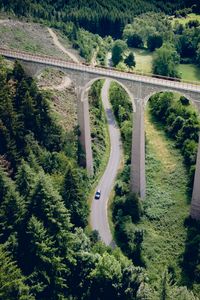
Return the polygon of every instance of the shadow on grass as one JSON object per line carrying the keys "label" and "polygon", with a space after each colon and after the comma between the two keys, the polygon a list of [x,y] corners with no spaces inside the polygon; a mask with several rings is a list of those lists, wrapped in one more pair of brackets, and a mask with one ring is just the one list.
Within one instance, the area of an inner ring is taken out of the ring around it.
{"label": "shadow on grass", "polygon": [[[170,135],[166,132],[164,124],[160,121],[154,116],[151,113],[151,111],[149,111],[149,118],[150,122],[154,125],[157,131],[162,131],[166,140],[169,141],[172,148],[178,150],[180,155],[181,156],[183,157],[184,167],[186,168],[187,174],[191,173],[190,172],[190,166],[189,166],[185,163],[184,158],[179,147],[177,147],[175,139],[169,136]],[[191,179],[188,174],[187,194],[186,193],[187,199],[187,204],[189,204],[191,203],[192,189],[193,178],[192,177]]]}
{"label": "shadow on grass", "polygon": [[[184,224],[187,235],[186,237],[184,251],[181,266],[182,271],[181,276],[181,285],[185,285],[191,289],[195,287],[195,291],[198,295],[200,291],[200,221],[196,221],[189,217],[185,219]],[[175,139],[169,136],[165,129],[165,125],[149,112],[149,118],[151,123],[153,123],[156,129],[163,132],[165,137],[168,141],[172,142],[172,147],[177,148]],[[191,200],[192,189],[191,186],[191,182],[189,182],[189,176],[188,176],[187,199],[188,204],[190,204]],[[186,169],[189,173],[189,166],[184,163]],[[181,156],[181,149],[179,149],[180,154]]]}

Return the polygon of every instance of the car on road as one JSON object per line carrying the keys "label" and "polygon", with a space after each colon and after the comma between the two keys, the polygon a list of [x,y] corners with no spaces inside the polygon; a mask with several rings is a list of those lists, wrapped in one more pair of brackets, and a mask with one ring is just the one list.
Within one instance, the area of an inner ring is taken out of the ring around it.
{"label": "car on road", "polygon": [[99,190],[97,190],[95,194],[95,199],[99,200],[101,195],[101,191]]}

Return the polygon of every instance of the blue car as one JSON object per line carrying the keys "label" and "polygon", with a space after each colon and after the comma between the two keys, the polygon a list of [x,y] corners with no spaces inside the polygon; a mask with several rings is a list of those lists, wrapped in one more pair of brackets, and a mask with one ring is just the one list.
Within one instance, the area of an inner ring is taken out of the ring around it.
{"label": "blue car", "polygon": [[99,190],[97,190],[95,194],[95,199],[99,200],[101,195],[101,191]]}

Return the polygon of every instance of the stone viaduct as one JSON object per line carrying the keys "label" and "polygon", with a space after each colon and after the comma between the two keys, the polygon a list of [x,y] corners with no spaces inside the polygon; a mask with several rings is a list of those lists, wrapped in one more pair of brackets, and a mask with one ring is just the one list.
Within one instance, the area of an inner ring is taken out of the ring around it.
{"label": "stone viaduct", "polygon": [[[123,72],[112,69],[100,67],[95,67],[83,64],[79,64],[68,62],[64,60],[46,56],[34,55],[28,53],[0,48],[0,54],[10,60],[19,60],[23,66],[28,75],[32,76],[36,76],[45,68],[53,68],[61,70],[68,75],[74,84],[78,100],[78,120],[81,133],[80,140],[86,155],[86,167],[89,174],[93,175],[93,161],[91,143],[89,112],[88,98],[87,95],[91,85],[98,79],[102,79],[109,78],[119,83],[127,92],[131,100],[134,114],[133,121],[132,146],[131,163],[131,190],[136,193],[143,199],[145,196],[146,183],[145,176],[145,142],[144,119],[144,108],[149,98],[156,93],[166,91],[177,92],[183,95],[194,103],[198,107],[200,107],[200,85],[193,84],[140,75],[138,74]],[[200,141],[199,143],[195,176],[190,214],[192,218],[200,220]]]}

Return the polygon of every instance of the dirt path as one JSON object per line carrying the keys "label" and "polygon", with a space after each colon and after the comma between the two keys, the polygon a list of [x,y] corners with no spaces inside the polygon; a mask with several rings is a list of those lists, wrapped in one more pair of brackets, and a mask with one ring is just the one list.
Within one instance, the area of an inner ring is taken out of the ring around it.
{"label": "dirt path", "polygon": [[[48,30],[50,34],[53,39],[53,41],[56,47],[57,47],[63,52],[69,56],[74,62],[79,63],[79,61],[77,57],[72,53],[67,50],[59,41],[57,36],[50,27]],[[55,90],[61,91],[65,89],[66,88],[70,87],[71,83],[71,81],[69,77],[65,76],[66,77],[63,77],[62,81],[59,85],[43,86],[41,87],[42,89]]]}
{"label": "dirt path", "polygon": [[93,66],[96,66],[97,64],[97,59],[96,61],[98,50],[99,52],[99,48],[98,45],[93,54],[92,60],[91,58],[91,63],[89,63]]}
{"label": "dirt path", "polygon": [[53,39],[54,44],[62,51],[70,57],[74,62],[79,63],[79,61],[77,57],[63,46],[59,41],[57,36],[50,27],[49,29],[48,27],[48,30],[50,34]]}
{"label": "dirt path", "polygon": [[107,54],[107,61],[106,65],[109,67],[113,67],[112,60],[112,54],[113,53],[109,52]]}
{"label": "dirt path", "polygon": [[0,24],[5,24],[9,23],[10,20],[8,19],[0,19]]}

